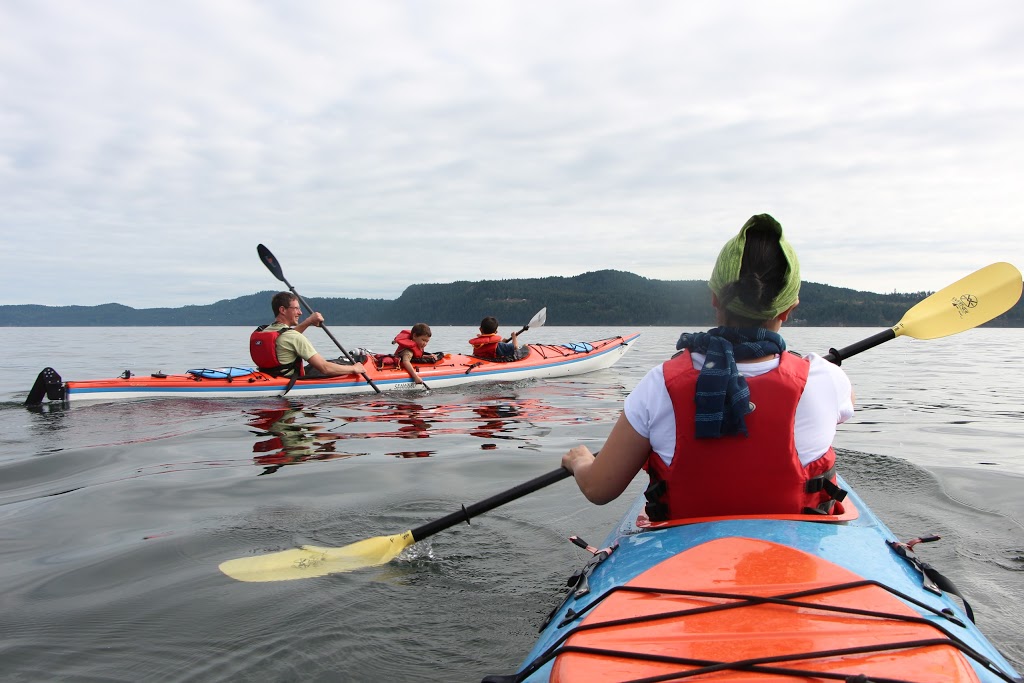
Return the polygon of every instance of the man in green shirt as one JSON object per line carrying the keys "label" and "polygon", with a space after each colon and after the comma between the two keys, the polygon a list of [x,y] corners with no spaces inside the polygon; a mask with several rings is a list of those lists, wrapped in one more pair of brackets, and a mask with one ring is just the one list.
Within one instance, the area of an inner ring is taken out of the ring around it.
{"label": "man in green shirt", "polygon": [[[305,378],[334,376],[366,372],[362,363],[343,364],[323,359],[303,333],[310,325],[318,325],[324,321],[323,315],[315,311],[300,323],[299,319],[302,312],[297,296],[290,292],[280,292],[272,298],[272,307],[276,314],[275,322],[267,327],[266,331],[289,330],[277,336],[276,347],[278,362],[282,365],[294,364],[297,358],[301,358],[307,362],[304,373]],[[287,377],[291,377],[294,372],[294,368],[283,373]]]}

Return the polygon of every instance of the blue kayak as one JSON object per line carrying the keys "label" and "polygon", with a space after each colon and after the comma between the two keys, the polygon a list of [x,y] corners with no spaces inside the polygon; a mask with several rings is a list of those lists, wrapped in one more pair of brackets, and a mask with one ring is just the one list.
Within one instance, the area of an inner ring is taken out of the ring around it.
{"label": "blue kayak", "polygon": [[1021,681],[1021,676],[975,626],[970,606],[956,597],[954,584],[914,554],[914,546],[935,537],[900,542],[852,490],[840,515],[810,517],[806,515],[703,518],[681,522],[651,523],[644,514],[644,499],[640,497],[601,548],[588,547],[594,557],[570,579],[570,592],[547,619],[538,641],[516,674],[487,676],[484,683],[523,681],[698,681],[768,683],[775,681],[915,682],[926,683]]}

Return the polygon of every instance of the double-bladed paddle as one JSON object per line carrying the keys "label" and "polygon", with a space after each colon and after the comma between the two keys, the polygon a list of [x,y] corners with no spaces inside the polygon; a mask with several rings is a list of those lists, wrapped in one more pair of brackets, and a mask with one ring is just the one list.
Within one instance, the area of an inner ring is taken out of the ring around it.
{"label": "double-bladed paddle", "polygon": [[[312,308],[298,293],[292,285],[288,282],[278,261],[269,249],[262,244],[258,244],[257,249],[260,259],[271,273],[280,281],[286,284],[288,288],[311,314],[314,312]],[[356,363],[345,349],[322,322],[319,326],[336,345],[350,364]],[[382,392],[368,376],[365,372],[360,373],[365,380],[378,394]]]}
{"label": "double-bladed paddle", "polygon": [[[570,473],[562,467],[427,524],[395,535],[370,538],[339,548],[309,546],[258,556],[230,560],[220,564],[220,570],[231,578],[249,582],[281,581],[315,577],[385,564],[399,555],[406,547],[457,524],[569,477]],[[1021,273],[1009,263],[997,263],[986,267],[927,297],[908,311],[897,325],[862,341],[838,351],[832,350],[825,358],[836,363],[899,336],[921,339],[932,339],[962,332],[987,322],[1011,308],[1020,298],[1022,287]]]}

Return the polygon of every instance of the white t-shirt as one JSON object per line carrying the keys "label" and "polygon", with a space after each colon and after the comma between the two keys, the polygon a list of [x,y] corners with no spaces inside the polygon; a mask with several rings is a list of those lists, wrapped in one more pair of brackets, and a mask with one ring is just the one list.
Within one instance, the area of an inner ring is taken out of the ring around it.
{"label": "white t-shirt", "polygon": [[[824,455],[834,440],[837,425],[846,421],[853,415],[852,388],[849,379],[841,369],[812,352],[806,356],[810,363],[807,382],[797,407],[794,431],[795,443],[801,463],[805,466]],[[662,364],[647,373],[624,401],[624,415],[636,432],[646,438],[667,465],[671,463],[675,452],[676,432],[675,415],[665,383]],[[762,362],[737,364],[742,376],[749,377],[764,374],[779,367],[779,356]],[[695,369],[699,370],[704,366],[705,354],[691,352],[691,358]]]}

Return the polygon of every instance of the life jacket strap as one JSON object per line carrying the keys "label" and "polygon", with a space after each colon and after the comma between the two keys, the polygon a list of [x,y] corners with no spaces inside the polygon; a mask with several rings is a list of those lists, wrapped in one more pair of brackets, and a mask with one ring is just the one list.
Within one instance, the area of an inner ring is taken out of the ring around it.
{"label": "life jacket strap", "polygon": [[802,510],[803,514],[816,515],[832,515],[836,501],[832,499],[828,499],[814,507],[806,507]]}
{"label": "life jacket strap", "polygon": [[645,511],[648,517],[652,521],[667,521],[669,516],[668,505],[664,501],[667,485],[665,481],[652,475],[651,480],[644,493],[647,502],[645,506]]}
{"label": "life jacket strap", "polygon": [[805,507],[802,513],[816,515],[833,515],[836,502],[842,502],[847,497],[848,491],[841,488],[833,481],[836,475],[836,469],[834,465],[825,472],[808,480],[805,486],[805,491],[810,494],[824,491],[829,497],[813,507]]}
{"label": "life jacket strap", "polygon": [[806,482],[805,491],[808,493],[816,493],[821,491],[825,491],[833,501],[842,502],[846,497],[848,492],[837,485],[833,480],[836,475],[835,465],[828,470],[820,475],[812,478]]}

